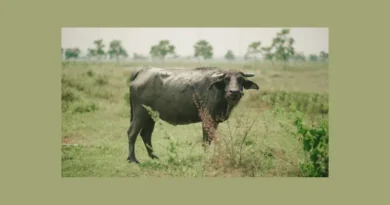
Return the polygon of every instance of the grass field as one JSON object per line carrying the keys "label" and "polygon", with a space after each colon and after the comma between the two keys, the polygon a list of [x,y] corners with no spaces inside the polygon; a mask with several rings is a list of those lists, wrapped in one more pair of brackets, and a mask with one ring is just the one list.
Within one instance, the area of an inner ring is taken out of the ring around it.
{"label": "grass field", "polygon": [[[248,64],[230,63],[210,64],[224,68],[233,68],[257,74],[252,80],[260,86],[260,91],[248,90],[228,121],[219,125],[216,141],[207,150],[201,146],[202,134],[200,123],[184,126],[173,126],[161,121],[157,121],[152,139],[155,152],[160,159],[155,161],[149,158],[140,136],[136,143],[136,155],[141,164],[130,164],[126,161],[128,150],[127,130],[129,126],[130,107],[128,103],[128,79],[133,68],[147,63],[72,63],[62,64],[62,177],[122,177],[126,176],[149,177],[232,177],[305,176],[300,164],[307,159],[302,140],[297,133],[296,119],[300,117],[307,126],[315,127],[328,120],[328,63],[292,63],[289,67],[283,68],[267,63]],[[200,64],[188,63],[171,63],[167,62],[164,67],[196,67]],[[148,65],[161,66],[156,62]]]}

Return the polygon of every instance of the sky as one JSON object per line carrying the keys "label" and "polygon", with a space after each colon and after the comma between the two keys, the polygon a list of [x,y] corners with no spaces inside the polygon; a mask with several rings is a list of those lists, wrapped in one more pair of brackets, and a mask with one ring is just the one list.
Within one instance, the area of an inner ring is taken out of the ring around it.
{"label": "sky", "polygon": [[[109,42],[113,40],[120,40],[131,57],[134,52],[139,54],[148,55],[152,45],[158,44],[159,40],[169,40],[176,48],[176,53],[181,56],[193,56],[194,52],[193,45],[199,40],[208,40],[213,47],[214,57],[222,57],[226,54],[227,50],[232,50],[236,56],[244,56],[247,50],[248,45],[255,41],[261,41],[262,46],[269,46],[275,36],[283,28],[237,28],[62,28],[61,35],[61,44],[62,48],[79,47],[84,55],[88,48],[94,48],[93,41],[99,39],[103,39],[107,49]],[[317,54],[321,51],[329,52],[328,37],[328,28],[306,27],[304,28],[290,28],[291,35],[295,40],[294,46],[297,52],[302,52],[306,54]]]}

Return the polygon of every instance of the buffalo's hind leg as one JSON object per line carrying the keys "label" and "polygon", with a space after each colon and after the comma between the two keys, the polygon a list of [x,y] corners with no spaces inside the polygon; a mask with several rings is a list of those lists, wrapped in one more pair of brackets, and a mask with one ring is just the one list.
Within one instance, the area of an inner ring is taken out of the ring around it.
{"label": "buffalo's hind leg", "polygon": [[153,149],[151,140],[153,131],[154,129],[155,123],[153,119],[151,118],[150,117],[144,125],[142,129],[141,134],[140,134],[142,138],[149,156],[150,157],[153,159],[158,159],[158,157],[157,156],[153,154]]}
{"label": "buffalo's hind leg", "polygon": [[131,124],[127,132],[128,136],[129,150],[129,155],[127,159],[129,162],[138,163],[140,162],[136,159],[135,152],[135,143],[138,135],[141,129],[141,125],[142,126],[140,122],[136,120],[134,120]]}

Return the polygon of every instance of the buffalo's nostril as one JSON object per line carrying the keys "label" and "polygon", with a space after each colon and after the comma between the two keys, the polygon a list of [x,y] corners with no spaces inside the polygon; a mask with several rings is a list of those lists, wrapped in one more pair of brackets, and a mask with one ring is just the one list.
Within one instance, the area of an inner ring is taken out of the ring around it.
{"label": "buffalo's nostril", "polygon": [[238,90],[230,90],[229,93],[231,96],[240,96],[241,94],[242,93]]}

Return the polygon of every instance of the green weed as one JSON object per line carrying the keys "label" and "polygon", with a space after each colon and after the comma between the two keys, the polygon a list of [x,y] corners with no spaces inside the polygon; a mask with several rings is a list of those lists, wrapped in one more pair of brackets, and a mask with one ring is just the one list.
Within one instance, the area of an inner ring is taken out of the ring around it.
{"label": "green weed", "polygon": [[302,119],[298,118],[295,122],[295,126],[297,127],[297,133],[301,138],[303,146],[303,150],[305,151],[306,157],[300,164],[304,176],[313,177],[328,177],[329,172],[328,167],[329,159],[328,154],[329,150],[328,145],[329,141],[328,130],[328,125],[326,121],[323,121],[321,125],[317,127],[310,127],[306,126],[302,123]]}

